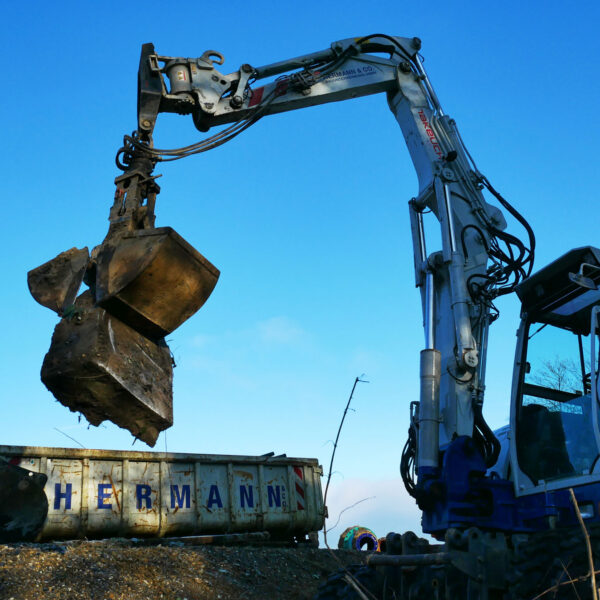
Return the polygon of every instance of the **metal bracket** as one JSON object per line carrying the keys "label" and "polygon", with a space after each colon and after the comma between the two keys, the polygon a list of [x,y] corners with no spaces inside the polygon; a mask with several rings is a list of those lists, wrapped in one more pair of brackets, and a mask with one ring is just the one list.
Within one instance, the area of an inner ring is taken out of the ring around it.
{"label": "metal bracket", "polygon": [[483,532],[477,528],[471,528],[464,532],[456,530],[449,530],[446,539],[451,564],[469,577],[469,591],[473,588],[478,592],[477,598],[481,600],[487,600],[489,589],[504,589],[506,584],[506,577],[508,561],[508,553],[505,536],[501,533],[497,534]]}
{"label": "metal bracket", "polygon": [[[224,56],[220,52],[212,50],[208,50],[203,53],[201,57],[197,58],[196,65],[201,69],[212,69],[214,64],[223,65],[225,60]],[[213,60],[213,57],[216,57],[216,60]]]}
{"label": "metal bracket", "polygon": [[115,179],[116,188],[113,205],[110,210],[109,217],[110,226],[105,241],[121,233],[136,230],[153,228],[155,221],[155,209],[156,197],[161,188],[154,181],[162,175],[151,175],[141,170],[136,169],[127,172]]}
{"label": "metal bracket", "polygon": [[243,105],[245,92],[250,78],[254,74],[254,69],[248,64],[244,64],[240,67],[239,74],[239,78],[236,89],[230,100],[230,104],[233,109],[239,109]]}

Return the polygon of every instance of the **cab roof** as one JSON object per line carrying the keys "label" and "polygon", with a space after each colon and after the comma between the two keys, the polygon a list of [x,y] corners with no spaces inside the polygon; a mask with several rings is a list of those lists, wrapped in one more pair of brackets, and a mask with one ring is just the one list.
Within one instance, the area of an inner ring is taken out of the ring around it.
{"label": "cab roof", "polygon": [[571,250],[534,274],[516,287],[516,292],[522,303],[522,314],[526,313],[532,321],[546,323],[571,330],[577,333],[588,334],[590,330],[590,306],[600,302],[600,270],[589,270],[585,273],[595,282],[599,289],[595,290],[587,289],[573,282],[569,277],[569,273],[578,273],[582,262],[600,267],[600,249],[590,246],[586,246]]}

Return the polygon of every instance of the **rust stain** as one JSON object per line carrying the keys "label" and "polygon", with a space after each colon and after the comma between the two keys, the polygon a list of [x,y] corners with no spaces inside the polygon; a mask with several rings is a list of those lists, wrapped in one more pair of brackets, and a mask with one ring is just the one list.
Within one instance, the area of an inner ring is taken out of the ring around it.
{"label": "rust stain", "polygon": [[107,476],[110,482],[113,493],[115,497],[115,500],[117,504],[120,513],[121,509],[120,502],[119,502],[117,490],[116,490],[111,474],[108,474]]}

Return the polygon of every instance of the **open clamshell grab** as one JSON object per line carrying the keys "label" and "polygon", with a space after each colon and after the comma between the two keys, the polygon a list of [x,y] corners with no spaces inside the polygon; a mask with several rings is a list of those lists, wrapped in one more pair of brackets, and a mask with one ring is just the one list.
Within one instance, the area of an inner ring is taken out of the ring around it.
{"label": "open clamshell grab", "polygon": [[[128,430],[136,437],[153,446],[160,432],[173,424],[172,389],[173,367],[171,354],[164,338],[195,313],[208,299],[219,277],[219,270],[170,227],[154,228],[154,203],[159,189],[150,174],[152,164],[139,159],[125,174],[116,179],[117,188],[109,219],[109,231],[104,241],[89,254],[87,248],[69,250],[28,273],[28,284],[33,297],[41,304],[57,312],[61,319],[55,329],[50,348],[44,359],[41,375],[43,383],[63,405],[84,415],[95,426],[107,419]],[[77,296],[82,280],[89,285],[89,291]]]}

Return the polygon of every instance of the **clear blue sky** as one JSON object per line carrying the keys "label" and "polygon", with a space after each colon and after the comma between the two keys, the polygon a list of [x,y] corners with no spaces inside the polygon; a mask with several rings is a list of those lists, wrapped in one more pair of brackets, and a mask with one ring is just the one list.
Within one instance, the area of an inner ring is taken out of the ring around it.
{"label": "clear blue sky", "polygon": [[[89,429],[47,392],[38,375],[57,317],[28,296],[25,272],[71,247],[94,246],[104,238],[117,172],[113,160],[123,135],[135,129],[136,77],[141,43],[152,41],[160,54],[198,56],[210,48],[225,54],[224,73],[236,70],[243,62],[260,65],[328,47],[335,40],[378,32],[422,38],[427,69],[445,110],[455,118],[482,172],[530,221],[538,237],[538,268],[575,245],[599,244],[598,187],[599,8],[598,2],[443,2],[245,3],[237,2],[201,4],[196,2],[4,3],[0,27],[4,85],[1,100],[3,209],[2,246],[2,414],[0,444],[72,446],[56,427],[90,448],[131,448],[132,436],[110,424]],[[330,513],[364,497],[378,496],[345,513],[338,531],[359,521],[383,536],[388,530],[419,529],[412,503],[398,485],[398,464],[407,429],[409,404],[418,395],[418,357],[422,344],[420,301],[413,284],[412,257],[406,202],[417,192],[416,178],[401,135],[383,97],[370,97],[267,118],[232,142],[212,152],[160,167],[162,192],[157,204],[157,224],[172,226],[221,270],[221,279],[205,307],[168,339],[178,364],[175,373],[175,426],[160,438],[155,449],[190,452],[260,454],[271,451],[328,460],[341,413],[355,376],[363,373],[370,382],[359,387],[340,443]],[[494,427],[506,422],[518,307],[512,299],[501,301],[502,318],[492,329],[485,412]],[[154,137],[157,147],[181,147],[200,138],[189,117],[162,115]]]}

